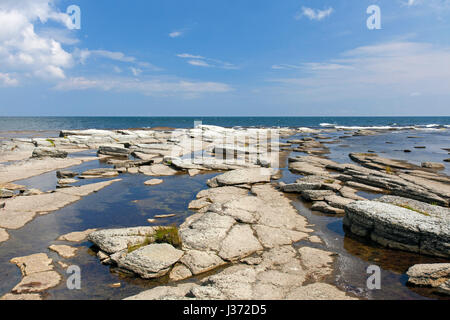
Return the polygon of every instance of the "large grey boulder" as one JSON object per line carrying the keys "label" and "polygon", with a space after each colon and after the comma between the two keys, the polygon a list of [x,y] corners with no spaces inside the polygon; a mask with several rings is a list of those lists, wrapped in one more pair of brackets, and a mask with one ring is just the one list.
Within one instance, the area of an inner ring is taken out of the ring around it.
{"label": "large grey boulder", "polygon": [[145,279],[156,278],[164,275],[170,271],[170,267],[180,260],[183,255],[183,251],[176,249],[172,245],[165,243],[158,244],[151,244],[138,249],[128,254],[123,258],[118,260],[118,266],[121,268],[132,271]]}
{"label": "large grey boulder", "polygon": [[155,227],[134,227],[136,228],[114,229],[102,230],[93,232],[88,235],[87,239],[93,243],[103,251],[109,254],[111,254],[127,249],[129,245],[134,245],[145,242],[146,237],[150,237],[154,235],[155,231]]}
{"label": "large grey boulder", "polygon": [[363,237],[368,238],[386,247],[424,254],[443,257],[450,257],[450,217],[443,217],[432,215],[432,212],[423,212],[406,207],[375,201],[355,201],[345,207],[344,225],[350,232]]}
{"label": "large grey boulder", "polygon": [[47,157],[56,158],[66,158],[68,154],[66,151],[60,150],[53,148],[48,148],[41,147],[33,149],[32,158],[43,158]]}

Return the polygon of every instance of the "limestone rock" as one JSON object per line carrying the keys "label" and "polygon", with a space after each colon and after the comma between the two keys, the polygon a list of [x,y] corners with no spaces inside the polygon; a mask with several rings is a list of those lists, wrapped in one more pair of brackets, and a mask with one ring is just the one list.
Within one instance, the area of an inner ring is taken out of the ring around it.
{"label": "limestone rock", "polygon": [[192,275],[192,273],[189,268],[188,268],[184,265],[180,263],[177,263],[172,269],[169,275],[170,280],[174,281],[178,281],[186,279],[191,277]]}
{"label": "limestone rock", "polygon": [[303,198],[308,201],[321,201],[325,200],[325,197],[335,195],[335,193],[331,190],[306,190],[301,192],[302,198]]}
{"label": "limestone rock", "polygon": [[74,232],[72,232],[61,236],[56,240],[60,241],[77,242],[79,242],[84,241],[90,233],[94,232],[98,229],[88,229],[84,231]]}
{"label": "limestone rock", "polygon": [[288,300],[357,300],[349,296],[344,292],[329,284],[323,283],[315,283],[302,287],[296,288],[290,292],[286,298]]}
{"label": "limestone rock", "polygon": [[128,248],[128,245],[133,245],[145,242],[146,237],[153,236],[155,232],[155,227],[134,227],[136,228],[112,229],[102,230],[93,232],[88,235],[87,239],[92,242],[103,251],[110,254],[124,250]]}
{"label": "limestone rock", "polygon": [[194,250],[188,250],[185,254],[180,261],[181,262],[190,269],[191,273],[195,275],[209,271],[221,265],[225,264],[225,262],[213,252]]}
{"label": "limestone rock", "polygon": [[443,257],[450,257],[450,228],[449,217],[445,218],[437,216],[433,216],[431,212],[419,212],[415,210],[377,201],[356,201],[346,206],[344,221],[344,226],[351,232],[363,237],[368,238],[384,246],[392,248],[424,254]]}
{"label": "limestone rock", "polygon": [[183,255],[183,251],[176,249],[171,245],[166,243],[159,244],[151,244],[140,248],[128,254],[123,258],[118,261],[118,266],[121,268],[132,271],[145,279],[154,278],[159,277],[169,272],[171,266],[178,262]]}
{"label": "limestone rock", "polygon": [[316,211],[317,211],[329,214],[344,214],[345,212],[345,210],[329,205],[327,202],[323,201],[317,201],[311,206],[311,210]]}
{"label": "limestone rock", "polygon": [[160,179],[151,179],[146,181],[143,183],[146,185],[152,186],[155,185],[162,184],[164,181]]}
{"label": "limestone rock", "polygon": [[169,176],[177,174],[178,171],[173,169],[170,167],[163,164],[153,164],[155,165],[147,166],[142,166],[139,168],[139,172],[146,175],[151,176]]}
{"label": "limestone rock", "polygon": [[263,250],[262,246],[255,236],[254,237],[253,230],[247,225],[236,224],[230,231],[227,236],[223,241],[219,255],[222,259],[230,261],[245,257],[257,251]]}
{"label": "limestone rock", "polygon": [[26,276],[35,273],[49,271],[53,270],[52,259],[48,257],[46,253],[39,253],[31,255],[22,257],[17,257],[10,260],[10,262],[16,264],[20,269],[23,276]]}
{"label": "limestone rock", "polygon": [[34,293],[43,291],[49,289],[58,285],[62,279],[60,275],[55,271],[46,271],[44,272],[33,273],[24,277],[19,284],[12,289],[12,293],[17,294],[30,293]]}
{"label": "limestone rock", "polygon": [[436,263],[434,264],[417,264],[413,266],[408,269],[407,274],[409,276],[408,283],[419,286],[425,286],[438,287],[445,282],[450,280],[450,263]]}
{"label": "limestone rock", "polygon": [[249,169],[239,169],[230,171],[218,176],[208,180],[207,184],[212,187],[232,185],[247,184],[270,182],[272,170],[267,168],[253,168]]}
{"label": "limestone rock", "polygon": [[40,294],[34,293],[14,294],[8,293],[1,297],[0,300],[22,301],[33,300],[42,300],[42,296],[41,298]]}
{"label": "limestone rock", "polygon": [[48,148],[40,147],[33,150],[32,157],[35,158],[42,158],[46,157],[57,158],[66,158],[68,154],[66,151],[60,150],[53,148]]}
{"label": "limestone rock", "polygon": [[98,154],[114,156],[119,157],[128,157],[131,151],[132,150],[128,149],[118,146],[100,146],[98,150]]}
{"label": "limestone rock", "polygon": [[55,252],[59,255],[64,258],[71,258],[75,256],[78,249],[70,246],[64,245],[51,245],[50,247],[49,245],[49,249]]}
{"label": "limestone rock", "polygon": [[443,170],[445,169],[445,165],[440,163],[430,162],[424,162],[420,165],[424,168],[426,168],[438,170]]}

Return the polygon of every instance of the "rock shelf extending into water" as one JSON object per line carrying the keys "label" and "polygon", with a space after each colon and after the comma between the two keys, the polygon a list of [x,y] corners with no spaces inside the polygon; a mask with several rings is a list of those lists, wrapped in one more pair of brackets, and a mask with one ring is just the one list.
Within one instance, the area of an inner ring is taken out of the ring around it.
{"label": "rock shelf extending into water", "polygon": [[[167,184],[178,175],[196,175],[221,171],[207,181],[208,189],[200,191],[187,207],[194,212],[178,227],[154,226],[76,231],[61,236],[54,241],[75,242],[90,241],[100,262],[125,275],[146,279],[165,278],[169,283],[142,292],[127,299],[356,299],[333,285],[333,266],[337,255],[330,251],[301,214],[292,205],[288,197],[294,194],[311,204],[311,210],[342,218],[346,232],[372,241],[385,247],[445,258],[450,258],[450,178],[441,172],[446,165],[425,160],[421,165],[381,157],[375,153],[349,153],[349,163],[340,163],[325,158],[331,151],[331,145],[349,137],[361,137],[379,134],[379,130],[346,130],[340,138],[325,135],[339,129],[281,128],[229,128],[201,125],[192,129],[152,130],[63,130],[57,139],[14,139],[0,144],[2,151],[0,169],[0,243],[9,240],[8,230],[19,229],[37,216],[56,211],[122,179],[111,179],[125,174],[144,175],[156,178],[138,182],[152,192],[162,183]],[[43,293],[59,284],[63,279],[45,252],[10,260],[21,269],[23,278],[3,299],[42,299]],[[448,265],[416,265],[408,270],[409,284],[439,288],[440,292],[449,292]],[[45,192],[16,185],[11,183],[57,170],[57,189]],[[81,252],[80,248],[59,243],[49,243],[46,247],[56,259],[70,259]],[[298,175],[294,183],[276,182],[281,176],[286,157],[291,174]],[[70,168],[92,160],[101,160],[101,168],[86,168],[74,173]],[[169,218],[180,213],[163,212],[147,220],[156,224],[158,218]],[[71,187],[74,183],[86,183],[85,179],[106,179],[106,181]],[[78,157],[73,153],[86,150],[98,156]],[[381,195],[377,200],[367,200],[362,192]],[[279,140],[296,134],[302,135],[286,142]],[[62,269],[68,266],[65,261],[56,261]],[[290,151],[306,154],[288,157]],[[183,282],[193,277],[197,278],[196,282]]]}

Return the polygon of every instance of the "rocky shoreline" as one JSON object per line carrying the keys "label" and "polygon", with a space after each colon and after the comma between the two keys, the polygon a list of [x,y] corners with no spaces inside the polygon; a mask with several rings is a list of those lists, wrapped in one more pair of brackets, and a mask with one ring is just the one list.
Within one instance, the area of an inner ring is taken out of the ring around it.
{"label": "rocky shoreline", "polygon": [[[95,247],[100,262],[121,273],[145,279],[168,277],[170,284],[147,290],[128,299],[356,299],[333,285],[332,276],[336,253],[313,247],[321,239],[311,234],[314,230],[283,193],[297,194],[306,202],[312,202],[311,210],[343,217],[345,231],[389,248],[445,258],[450,258],[450,178],[441,172],[444,165],[427,161],[419,165],[381,157],[374,153],[349,153],[352,163],[339,163],[326,158],[330,151],[327,145],[339,141],[325,135],[338,129],[282,128],[227,128],[201,125],[192,129],[158,130],[81,130],[61,131],[59,139],[14,139],[0,142],[0,243],[8,241],[8,231],[21,228],[37,216],[50,213],[120,181],[120,174],[144,175],[161,178],[148,180],[145,184],[150,188],[164,182],[164,177],[187,174],[218,173],[207,182],[209,189],[202,190],[188,206],[195,213],[179,226],[146,226],[118,229],[88,230],[61,236],[58,240],[68,242],[90,241]],[[20,267],[23,280],[1,299],[43,299],[42,294],[62,282],[62,276],[55,270],[53,260],[45,252],[14,258],[10,261]],[[22,187],[13,182],[45,173],[68,168],[93,160],[101,161],[110,167],[85,170],[85,172],[57,171],[58,187],[48,192]],[[442,295],[448,293],[449,269],[440,266],[439,281],[413,280],[417,278],[436,277],[436,272],[427,271],[424,276],[418,276],[418,271],[410,271],[410,284],[437,287]],[[78,250],[70,245],[53,244],[48,247],[62,258],[57,264],[64,269],[69,266],[63,261],[76,255]],[[280,160],[293,152],[308,154],[289,156],[287,169],[300,177],[293,183],[276,182],[282,177]],[[357,130],[343,133],[357,137],[380,134],[376,131]],[[210,272],[214,272],[197,283],[187,283],[183,280]],[[375,200],[369,200],[360,195],[361,191],[385,195]],[[77,157],[75,153],[96,149],[97,156]],[[107,179],[103,182],[89,183],[89,179]],[[149,219],[149,223],[158,224],[158,219]],[[288,140],[299,135],[304,138]]]}

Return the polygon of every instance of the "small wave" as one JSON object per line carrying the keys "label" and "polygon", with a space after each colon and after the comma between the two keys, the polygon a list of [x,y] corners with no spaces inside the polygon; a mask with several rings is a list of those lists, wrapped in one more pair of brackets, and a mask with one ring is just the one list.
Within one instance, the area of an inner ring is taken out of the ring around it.
{"label": "small wave", "polygon": [[335,128],[339,129],[350,130],[371,130],[369,129],[378,130],[395,130],[410,129],[414,127],[405,127],[385,126],[336,126]]}
{"label": "small wave", "polygon": [[321,123],[320,126],[323,127],[335,127],[336,125],[337,124],[325,123]]}

